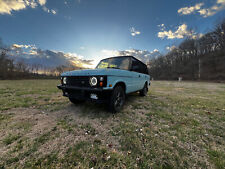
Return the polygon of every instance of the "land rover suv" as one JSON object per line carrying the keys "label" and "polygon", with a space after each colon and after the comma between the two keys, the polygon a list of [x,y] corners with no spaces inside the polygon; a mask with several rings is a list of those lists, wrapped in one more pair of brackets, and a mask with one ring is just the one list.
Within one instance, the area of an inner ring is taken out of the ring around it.
{"label": "land rover suv", "polygon": [[56,87],[62,90],[64,96],[68,97],[71,102],[75,104],[81,103],[86,100],[89,100],[101,103],[107,103],[109,110],[113,112],[117,112],[121,109],[124,104],[125,100],[127,94],[134,92],[139,92],[141,96],[146,96],[150,85],[150,78],[147,67],[144,63],[132,56],[118,56],[101,60],[95,69],[76,70],[67,72],[61,74],[61,84]]}

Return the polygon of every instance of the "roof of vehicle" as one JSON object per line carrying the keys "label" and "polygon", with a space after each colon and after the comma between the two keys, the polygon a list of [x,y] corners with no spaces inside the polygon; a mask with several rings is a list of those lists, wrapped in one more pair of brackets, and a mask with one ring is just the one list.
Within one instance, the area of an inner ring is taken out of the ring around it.
{"label": "roof of vehicle", "polygon": [[122,57],[130,57],[140,62],[146,66],[147,66],[147,65],[138,59],[133,56],[113,56],[115,57],[111,57],[103,59],[102,60],[113,58]]}

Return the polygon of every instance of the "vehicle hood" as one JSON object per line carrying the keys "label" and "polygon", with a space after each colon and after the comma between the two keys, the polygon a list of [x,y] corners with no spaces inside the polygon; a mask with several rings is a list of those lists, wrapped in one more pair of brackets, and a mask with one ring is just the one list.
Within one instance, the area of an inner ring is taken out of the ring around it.
{"label": "vehicle hood", "polygon": [[116,75],[121,74],[127,72],[127,70],[116,69],[112,69],[108,68],[109,69],[90,69],[76,70],[62,73],[61,76],[89,76],[104,75]]}

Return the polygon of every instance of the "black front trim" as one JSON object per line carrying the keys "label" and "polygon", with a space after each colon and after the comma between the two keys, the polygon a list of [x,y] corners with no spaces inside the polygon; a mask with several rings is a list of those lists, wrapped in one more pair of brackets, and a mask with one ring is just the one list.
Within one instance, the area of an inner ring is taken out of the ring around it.
{"label": "black front trim", "polygon": [[[103,103],[108,102],[108,101],[110,97],[109,97],[112,91],[112,89],[95,88],[83,87],[78,87],[66,85],[58,85],[57,87],[63,91],[63,96],[71,98],[74,98],[80,100],[87,100],[96,102],[101,103]],[[90,98],[91,93],[92,94],[96,94],[98,98],[99,99],[94,99]]]}
{"label": "black front trim", "polygon": [[96,88],[84,87],[71,86],[67,85],[57,85],[58,88],[62,90],[69,89],[79,90],[94,91],[100,91],[113,90],[111,89]]}
{"label": "black front trim", "polygon": [[[83,87],[81,88],[85,87],[88,88],[92,87],[90,88],[102,87],[106,87],[107,85],[107,76],[103,75],[99,76],[99,75],[97,76],[62,76],[62,78],[66,77],[67,79],[67,85],[70,86]],[[96,86],[91,86],[89,80],[90,82],[90,78],[92,77],[96,77],[98,81],[98,82]],[[103,77],[103,81],[100,81],[100,77]],[[103,85],[101,86],[100,87],[100,82],[103,82]]]}
{"label": "black front trim", "polygon": [[67,85],[81,87],[91,87],[89,83],[89,76],[66,76],[67,80]]}

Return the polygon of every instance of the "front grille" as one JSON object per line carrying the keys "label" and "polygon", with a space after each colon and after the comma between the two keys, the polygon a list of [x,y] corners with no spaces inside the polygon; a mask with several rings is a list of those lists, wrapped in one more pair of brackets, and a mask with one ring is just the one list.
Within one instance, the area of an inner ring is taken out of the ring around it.
{"label": "front grille", "polygon": [[83,87],[90,87],[89,80],[89,76],[71,76],[67,77],[67,84],[72,86]]}

